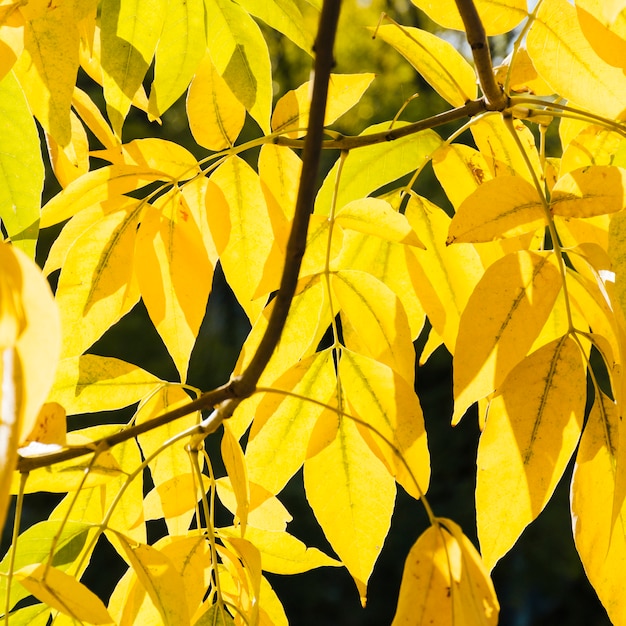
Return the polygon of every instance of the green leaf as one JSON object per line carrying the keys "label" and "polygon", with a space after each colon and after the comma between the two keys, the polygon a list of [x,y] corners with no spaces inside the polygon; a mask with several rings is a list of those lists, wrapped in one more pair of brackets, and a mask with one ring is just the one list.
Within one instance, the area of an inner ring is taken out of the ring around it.
{"label": "green leaf", "polygon": [[0,82],[0,217],[11,240],[33,259],[35,254],[35,247],[39,231],[40,202],[44,175],[38,132],[23,93],[13,73],[9,73]]}

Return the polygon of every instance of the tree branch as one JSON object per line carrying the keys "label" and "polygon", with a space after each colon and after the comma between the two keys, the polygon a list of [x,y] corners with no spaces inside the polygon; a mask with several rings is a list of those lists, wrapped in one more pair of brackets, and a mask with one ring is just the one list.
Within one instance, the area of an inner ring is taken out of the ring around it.
{"label": "tree branch", "polygon": [[455,0],[465,28],[467,40],[471,48],[480,85],[485,97],[487,110],[502,111],[508,107],[508,99],[495,79],[489,46],[483,24],[474,4],[473,0]]}

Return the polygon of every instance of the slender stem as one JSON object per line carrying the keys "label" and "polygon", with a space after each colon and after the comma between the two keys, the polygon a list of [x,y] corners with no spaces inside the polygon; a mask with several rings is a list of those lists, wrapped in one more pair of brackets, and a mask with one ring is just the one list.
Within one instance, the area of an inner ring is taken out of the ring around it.
{"label": "slender stem", "polygon": [[486,100],[487,109],[501,111],[508,107],[508,98],[496,81],[493,69],[489,46],[483,24],[474,4],[473,0],[455,0],[459,12],[464,23],[467,39],[471,49],[480,85]]}

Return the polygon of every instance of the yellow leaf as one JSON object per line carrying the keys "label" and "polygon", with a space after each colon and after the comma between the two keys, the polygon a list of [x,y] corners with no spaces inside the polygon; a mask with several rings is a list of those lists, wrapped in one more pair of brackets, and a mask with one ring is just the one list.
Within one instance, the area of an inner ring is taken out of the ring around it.
{"label": "yellow leaf", "polygon": [[380,459],[385,462],[390,472],[409,494],[418,499],[428,491],[430,476],[430,460],[421,407],[412,386],[388,367],[373,360],[344,349],[339,364],[339,375],[346,400],[354,415],[378,431],[373,432],[363,425],[359,425],[359,429],[365,440]]}
{"label": "yellow leaf", "polygon": [[[532,184],[533,179],[526,160],[512,134],[500,114],[494,114],[480,119],[471,126],[472,135],[479,150],[491,168],[493,176],[510,175],[522,177]],[[513,119],[513,126],[519,140],[520,141],[538,179],[543,180],[543,170],[535,143],[534,137],[529,129],[521,120]]]}
{"label": "yellow leaf", "polygon": [[612,623],[621,624],[626,616],[626,606],[623,595],[622,574],[626,565],[626,508],[623,501],[617,501],[618,508],[614,511],[618,473],[619,407],[601,391],[596,391],[596,396],[581,438],[572,480],[571,503],[575,544],[588,577],[607,611]]}
{"label": "yellow leaf", "polygon": [[209,227],[207,219],[207,207],[205,203],[205,199],[209,182],[207,178],[203,176],[198,176],[185,183],[181,190],[185,202],[192,214],[196,224],[200,230],[206,251],[213,266],[217,264],[219,257]]}
{"label": "yellow leaf", "polygon": [[246,451],[246,461],[250,481],[263,487],[273,494],[277,494],[300,468],[305,459],[310,436],[316,421],[325,410],[323,406],[304,400],[308,398],[329,404],[336,389],[336,380],[332,351],[329,349],[303,359],[274,381],[271,387],[277,390],[283,389],[299,396],[293,397],[277,393],[267,393],[258,404]]}
{"label": "yellow leaf", "polygon": [[239,442],[233,434],[228,423],[224,421],[223,428],[223,433],[221,447],[222,458],[236,499],[236,506],[235,515],[241,527],[241,536],[245,535],[248,515],[250,507],[250,489],[245,458]]}
{"label": "yellow leaf", "polygon": [[19,582],[37,598],[51,607],[74,619],[92,624],[111,624],[113,621],[101,600],[92,592],[73,577],[54,567],[44,564],[27,565],[14,573]]}
{"label": "yellow leaf", "polygon": [[133,307],[139,298],[139,292],[133,277],[133,264],[135,240],[142,206],[137,200],[135,205],[106,215],[91,226],[76,240],[68,252],[60,274],[56,294],[56,300],[60,310],[62,327],[73,331],[64,336],[62,357],[79,356],[98,339],[114,324]]}
{"label": "yellow leaf", "polygon": [[135,190],[163,177],[163,175],[148,168],[131,165],[113,165],[90,171],[72,182],[63,190],[55,196],[42,208],[41,223],[42,228],[52,226],[70,218],[82,210],[99,203],[106,203],[110,206],[119,203],[120,209],[129,199],[120,195]]}
{"label": "yellow leaf", "polygon": [[508,84],[511,91],[542,96],[553,94],[553,90],[538,74],[525,46],[520,46],[511,60],[512,53],[507,56],[503,63],[494,69],[495,73],[496,81],[505,86],[508,74]]}
{"label": "yellow leaf", "polygon": [[518,176],[499,176],[480,185],[458,208],[451,222],[446,245],[457,242],[485,242],[504,237],[512,237],[533,231],[545,225],[546,219],[542,200],[533,184]]}
{"label": "yellow leaf", "polygon": [[[250,509],[248,515],[248,527],[252,526],[259,529],[271,531],[285,531],[288,522],[292,521],[292,517],[282,503],[268,491],[262,487],[253,483],[249,483],[250,493]],[[228,476],[216,480],[217,493],[222,503],[234,515],[236,511],[237,503],[236,497]]]}
{"label": "yellow leaf", "polygon": [[205,0],[205,12],[207,31],[211,33],[207,40],[207,46],[216,70],[220,74],[236,97],[244,106],[265,133],[269,133],[270,126],[269,122],[272,104],[272,86],[270,57],[267,45],[259,27],[245,9],[235,3],[224,0]]}
{"label": "yellow leaf", "polygon": [[354,423],[346,418],[341,418],[337,438],[317,455],[306,460],[304,467],[304,482],[307,499],[329,542],[354,579],[363,605],[366,600],[367,583],[389,529],[396,493],[395,482],[383,464],[366,444]]}
{"label": "yellow leaf", "polygon": [[336,223],[340,224],[345,229],[349,229],[379,237],[391,241],[424,248],[404,215],[394,210],[389,203],[384,200],[370,197],[353,201],[342,207],[335,214]]}
{"label": "yellow leaf", "polygon": [[210,209],[207,214],[209,224],[226,278],[242,307],[253,323],[265,304],[266,298],[255,299],[254,295],[265,273],[280,273],[283,267],[267,266],[273,238],[272,226],[258,176],[241,158],[234,156],[229,158],[211,175],[205,201]]}
{"label": "yellow leaf", "polygon": [[202,0],[169,0],[167,4],[167,19],[164,20],[156,51],[154,79],[152,84],[148,111],[151,116],[158,118],[183,94],[204,54],[206,43],[204,12],[204,4]]}
{"label": "yellow leaf", "polygon": [[237,138],[244,125],[246,114],[245,108],[234,95],[228,85],[216,70],[209,54],[206,54],[199,64],[189,88],[186,103],[186,107],[190,129],[196,142],[200,145],[211,150],[218,151],[232,146]]}
{"label": "yellow leaf", "polygon": [[626,93],[626,77],[621,69],[610,66],[598,56],[583,33],[578,20],[575,7],[565,0],[548,0],[542,2],[527,36],[527,49],[533,63],[541,77],[551,86],[553,90],[572,104],[592,111],[597,115],[613,118],[618,117],[625,108],[624,101]]}
{"label": "yellow leaf", "polygon": [[407,317],[399,299],[392,290],[383,283],[366,272],[351,270],[341,270],[332,274],[331,283],[334,295],[341,310],[342,322],[347,322],[355,332],[367,355],[387,365],[404,378],[409,385],[413,385],[415,373],[415,353]]}
{"label": "yellow leaf", "polygon": [[[196,506],[200,497],[197,480],[194,474],[188,473],[178,473],[163,481],[145,496],[143,506],[145,520],[152,520],[164,518],[172,535],[179,535],[187,532]],[[172,523],[178,523],[177,517],[185,517],[181,524],[172,527]],[[189,512],[193,513],[188,516],[183,515]]]}
{"label": "yellow leaf", "polygon": [[566,143],[564,141],[565,148],[560,163],[559,174],[560,176],[586,166],[593,165],[624,165],[617,162],[617,155],[626,152],[626,139],[619,134],[605,129],[597,125],[587,125]]}
{"label": "yellow leaf", "polygon": [[577,17],[583,34],[598,55],[609,65],[623,69],[626,65],[624,57],[626,53],[626,42],[624,38],[626,31],[626,22],[624,13],[619,14],[616,19],[612,19],[606,14],[610,11],[601,5],[605,4],[600,0],[577,0],[576,5]]}
{"label": "yellow leaf", "polygon": [[142,298],[151,319],[173,360],[181,377],[182,382],[186,381],[188,364],[205,313],[212,282],[213,267],[208,257],[200,231],[180,192],[176,189],[157,200],[143,217],[136,237],[136,273]]}
{"label": "yellow leaf", "polygon": [[492,179],[491,171],[485,158],[480,152],[464,144],[452,143],[446,144],[434,152],[432,161],[434,172],[445,191],[448,198],[456,210],[467,197],[485,182]]}
{"label": "yellow leaf", "polygon": [[421,29],[390,24],[381,26],[374,30],[374,36],[382,39],[392,46],[408,60],[411,64],[442,98],[455,107],[461,106],[477,97],[477,82],[476,75],[472,67],[455,48],[451,43],[433,34]]}
{"label": "yellow leaf", "polygon": [[[272,131],[276,133],[283,133],[292,138],[303,137],[306,133],[311,102],[312,83],[310,81],[303,84],[295,90],[289,91],[276,102],[271,122]],[[324,126],[329,126],[350,109],[357,104],[373,80],[375,75],[368,73],[361,74],[330,74],[327,102],[324,121]]]}
{"label": "yellow leaf", "polygon": [[17,3],[11,3],[0,8],[0,80],[6,76],[22,53],[24,46],[24,32],[25,21]]}
{"label": "yellow leaf", "polygon": [[377,278],[394,291],[395,295],[399,298],[408,318],[411,339],[415,339],[423,328],[425,317],[424,310],[420,302],[412,281],[413,267],[417,263],[413,254],[402,244],[398,244],[384,240],[378,237],[362,234],[356,231],[345,231],[342,248],[340,253],[333,262],[332,269],[341,270],[345,269],[365,271]]}
{"label": "yellow leaf", "polygon": [[[499,0],[476,0],[476,6],[487,35],[495,35],[504,33],[509,31],[519,24],[527,15],[527,5],[525,0],[508,0],[505,4]],[[413,4],[425,12],[432,20],[445,27],[465,31],[464,26],[454,0],[412,0]]]}
{"label": "yellow leaf", "polygon": [[469,624],[479,626],[493,626],[497,625],[499,608],[492,582],[474,547],[456,524],[450,520],[438,519],[437,524],[429,527],[418,539],[411,549],[405,563],[396,613],[391,626],[407,626],[415,624],[436,624],[440,626],[454,626],[458,624]]}
{"label": "yellow leaf", "polygon": [[[250,527],[246,530],[245,537],[260,551],[262,570],[278,574],[291,575],[308,571],[315,568],[326,566],[341,566],[340,562],[328,556],[316,548],[309,548],[302,542],[286,532],[266,530]],[[241,533],[237,527],[219,528],[219,536],[236,537]]]}
{"label": "yellow leaf", "polygon": [[61,359],[48,401],[60,403],[69,415],[90,412],[96,408],[100,410],[113,410],[131,405],[159,388],[163,383],[159,378],[134,365],[115,358],[88,354],[77,357]]}
{"label": "yellow leaf", "polygon": [[122,138],[122,126],[127,115],[133,98],[142,85],[143,80],[150,65],[166,18],[167,4],[164,0],[104,0],[101,9],[101,32],[102,48],[101,65],[103,72],[103,85],[108,117],[116,136]]}
{"label": "yellow leaf", "polygon": [[584,415],[586,391],[586,372],[579,346],[568,336],[564,336],[538,350],[519,363],[511,372],[490,403],[486,424],[480,439],[477,460],[476,504],[478,536],[485,565],[490,571],[499,559],[509,551],[527,525],[537,517],[550,498],[567,465],[580,437]]}
{"label": "yellow leaf", "polygon": [[444,211],[426,199],[418,196],[412,196],[406,208],[407,218],[426,246],[426,250],[411,250],[416,260],[416,264],[412,266],[410,275],[416,292],[433,327],[444,342],[448,350],[453,354],[457,335],[460,316],[475,286],[483,275],[483,266],[475,247],[468,244],[459,244],[455,246],[445,246],[445,240],[449,229],[450,219]]}
{"label": "yellow leaf", "polygon": [[134,572],[160,614],[164,624],[189,624],[188,605],[180,600],[185,597],[185,586],[181,574],[176,570],[171,561],[163,552],[151,546],[144,544],[138,544],[130,540],[120,533],[116,533]]}
{"label": "yellow leaf", "polygon": [[27,435],[20,443],[23,445],[33,442],[37,442],[47,444],[52,444],[65,445],[67,428],[66,412],[64,408],[56,402],[47,402],[41,407],[35,423],[30,431]]}
{"label": "yellow leaf", "polygon": [[72,100],[72,106],[82,121],[102,144],[107,149],[113,148],[119,145],[119,141],[113,133],[109,125],[100,111],[89,95],[75,85]]}
{"label": "yellow leaf", "polygon": [[70,124],[70,109],[76,74],[79,66],[79,36],[73,2],[62,2],[53,6],[38,2],[22,6],[21,11],[27,22],[24,37],[24,51],[14,67],[16,74],[25,93],[31,110],[48,134],[52,136],[59,145],[63,147],[69,143],[71,135]]}
{"label": "yellow leaf", "polygon": [[2,122],[2,129],[0,133],[0,217],[6,233],[16,245],[34,259],[39,228],[40,206],[44,174],[38,131],[25,96],[13,72],[11,72],[0,81],[0,118]]}
{"label": "yellow leaf", "polygon": [[594,165],[577,169],[567,173],[557,180],[552,191],[550,206],[551,210],[554,214],[568,217],[591,217],[620,211],[626,204],[626,170],[619,167],[611,166]]}
{"label": "yellow leaf", "polygon": [[60,147],[51,135],[47,135],[46,137],[50,159],[55,175],[62,187],[66,187],[70,182],[89,171],[89,148],[87,135],[83,126],[75,114],[70,111],[70,120],[71,136],[70,140],[65,148]]}
{"label": "yellow leaf", "polygon": [[498,388],[515,365],[525,357],[548,317],[561,287],[561,276],[550,254],[539,254],[527,251],[521,251],[507,255],[489,267],[473,292],[461,317],[454,355],[454,390],[455,404],[453,423],[457,424],[469,406]]}

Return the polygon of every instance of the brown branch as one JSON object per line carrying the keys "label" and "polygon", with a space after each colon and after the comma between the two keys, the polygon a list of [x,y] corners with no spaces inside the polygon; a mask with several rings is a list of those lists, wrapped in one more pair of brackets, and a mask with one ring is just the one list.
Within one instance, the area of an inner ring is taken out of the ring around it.
{"label": "brown branch", "polygon": [[495,79],[489,46],[483,24],[474,4],[473,0],[455,0],[465,28],[467,40],[471,49],[480,85],[485,97],[487,110],[502,111],[508,107],[508,99]]}

